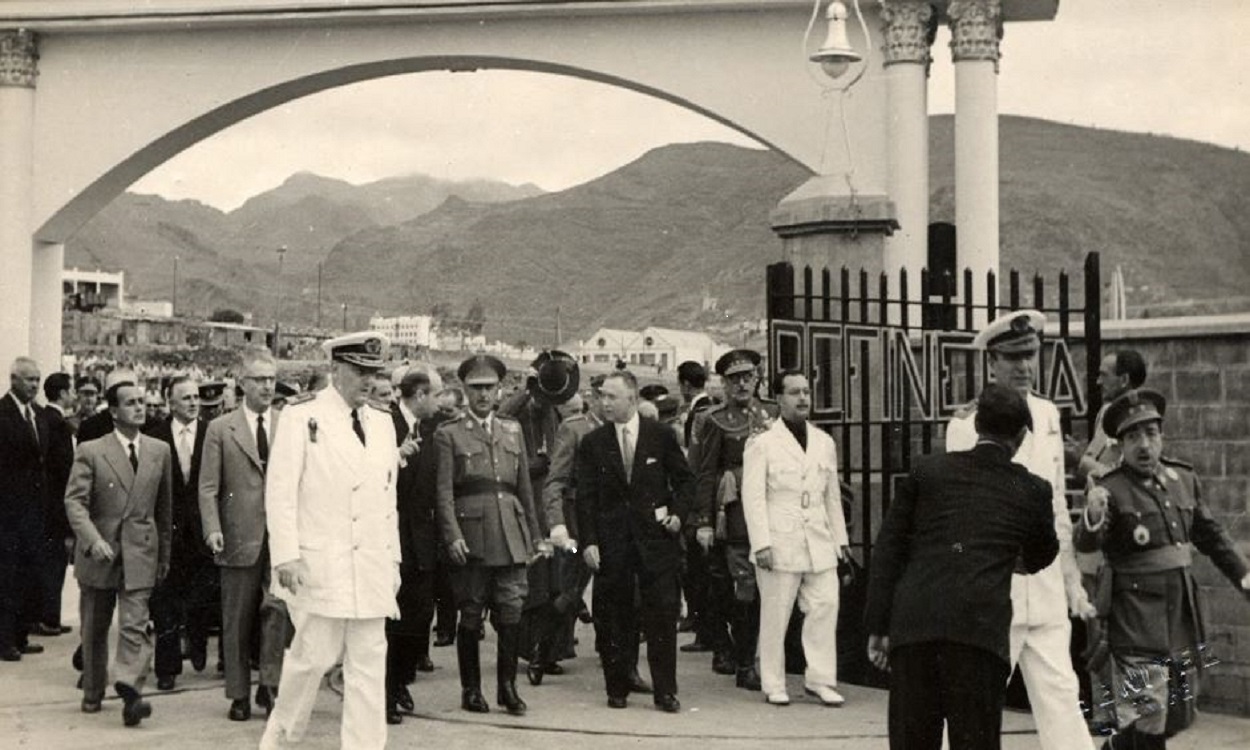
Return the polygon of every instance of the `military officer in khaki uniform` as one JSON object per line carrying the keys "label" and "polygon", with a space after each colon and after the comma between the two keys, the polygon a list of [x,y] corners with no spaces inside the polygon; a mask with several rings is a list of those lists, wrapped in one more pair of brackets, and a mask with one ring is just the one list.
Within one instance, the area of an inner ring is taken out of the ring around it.
{"label": "military officer in khaki uniform", "polygon": [[511,714],[523,715],[527,707],[515,689],[521,609],[528,591],[526,565],[534,555],[542,536],[534,505],[524,437],[518,422],[493,413],[499,398],[499,383],[507,371],[502,362],[485,354],[466,359],[457,370],[469,401],[466,415],[441,426],[434,435],[437,454],[437,517],[452,565],[451,582],[460,615],[457,650],[462,689],[462,708],[473,713],[490,711],[481,691],[478,634],[484,610],[489,606],[497,636],[497,702]]}
{"label": "military officer in khaki uniform", "polygon": [[1092,639],[1095,644],[1091,661],[1095,666],[1110,656],[1113,679],[1111,690],[1121,733],[1108,740],[1104,749],[1162,750],[1168,738],[1193,724],[1199,682],[1195,677],[1206,661],[1204,625],[1196,597],[1198,586],[1191,573],[1193,548],[1206,555],[1241,592],[1250,598],[1250,566],[1203,502],[1200,482],[1189,465],[1162,456],[1162,425],[1166,402],[1160,393],[1143,389],[1129,391],[1109,405],[1102,422],[1107,435],[1121,442],[1122,464],[1097,480],[1075,533],[1075,545],[1083,551],[1102,550],[1107,559],[1096,600],[1098,616]]}
{"label": "military officer in khaki uniform", "polygon": [[[709,562],[710,587],[707,605],[708,615],[714,618],[713,669],[720,673],[736,673],[737,687],[760,691],[760,679],[755,664],[760,618],[759,601],[754,567],[750,560],[750,542],[740,494],[743,476],[743,457],[747,440],[767,430],[779,414],[775,403],[762,401],[756,394],[761,356],[753,350],[739,349],[728,352],[717,360],[715,370],[726,382],[726,403],[705,410],[691,453],[692,465],[697,467],[696,509],[697,541],[705,548],[714,536]],[[729,623],[729,635],[727,639],[720,621]]]}

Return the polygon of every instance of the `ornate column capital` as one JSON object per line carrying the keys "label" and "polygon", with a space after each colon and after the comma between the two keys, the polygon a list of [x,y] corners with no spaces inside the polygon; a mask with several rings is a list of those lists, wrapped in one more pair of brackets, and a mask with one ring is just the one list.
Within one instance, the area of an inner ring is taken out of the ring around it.
{"label": "ornate column capital", "polygon": [[0,33],[0,87],[17,87],[34,88],[37,74],[37,65],[38,55],[36,34],[28,29],[2,29]]}
{"label": "ornate column capital", "polygon": [[999,42],[1003,31],[1000,0],[953,0],[948,9],[952,38],[950,43],[954,62],[984,60],[993,61],[997,73],[1000,56]]}
{"label": "ornate column capital", "polygon": [[930,49],[936,35],[938,14],[927,0],[883,0],[881,11],[883,21],[884,51],[884,65],[888,66],[900,63],[917,63],[928,67],[932,61]]}

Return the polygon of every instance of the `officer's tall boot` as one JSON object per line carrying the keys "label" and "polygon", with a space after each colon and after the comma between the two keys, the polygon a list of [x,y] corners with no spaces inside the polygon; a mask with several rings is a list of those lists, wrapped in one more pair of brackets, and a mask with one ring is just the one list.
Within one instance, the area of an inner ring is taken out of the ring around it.
{"label": "officer's tall boot", "polygon": [[759,631],[759,599],[747,602],[735,601],[735,641],[736,683],[737,687],[753,691],[761,691],[761,682],[755,663]]}
{"label": "officer's tall boot", "polygon": [[461,627],[458,632],[456,640],[458,663],[462,688],[462,709],[472,712],[483,713],[489,712],[489,706],[482,695],[480,687],[481,677],[479,646],[476,628],[468,629]]}
{"label": "officer's tall boot", "polygon": [[515,681],[516,680],[519,640],[519,632],[517,624],[496,625],[498,650],[497,675],[497,703],[505,708],[509,714],[520,716],[526,714],[527,706],[517,693]]}

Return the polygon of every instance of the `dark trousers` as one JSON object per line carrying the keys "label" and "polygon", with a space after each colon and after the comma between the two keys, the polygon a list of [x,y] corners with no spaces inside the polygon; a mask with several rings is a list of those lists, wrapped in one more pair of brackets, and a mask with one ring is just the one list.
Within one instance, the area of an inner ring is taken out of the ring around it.
{"label": "dark trousers", "polygon": [[458,608],[451,584],[450,572],[452,565],[449,560],[445,560],[445,554],[440,553],[434,569],[434,596],[436,616],[435,632],[439,635],[448,638],[454,637],[457,629]]}
{"label": "dark trousers", "polygon": [[596,632],[596,641],[605,677],[606,691],[609,697],[628,697],[631,675],[637,663],[637,644],[640,624],[647,642],[647,656],[656,696],[677,694],[676,667],[677,618],[680,610],[680,587],[677,567],[659,574],[647,572],[634,552],[623,559],[605,559],[596,577],[593,593],[593,609]]}
{"label": "dark trousers", "polygon": [[704,558],[706,574],[706,585],[704,599],[704,607],[701,617],[699,638],[701,642],[711,647],[718,654],[733,655],[733,644],[729,630],[736,605],[734,590],[734,582],[726,556],[726,543],[718,541],[714,543]]}
{"label": "dark trousers", "polygon": [[30,627],[39,616],[42,608],[42,588],[40,584],[40,561],[43,537],[41,512],[26,511],[17,517],[0,520],[0,650],[26,645]]}
{"label": "dark trousers", "polygon": [[113,668],[113,680],[140,691],[150,666],[152,654],[152,639],[148,626],[150,614],[148,605],[152,589],[100,589],[80,585],[80,615],[84,670],[82,686],[85,700],[99,701],[104,697],[108,676],[108,636],[115,607],[118,612],[119,630]]}
{"label": "dark trousers", "polygon": [[708,584],[709,584],[706,554],[696,540],[693,525],[684,540],[685,565],[682,577],[682,586],[687,608],[687,618],[698,623],[697,638],[700,642],[706,642],[702,619],[705,614]]}
{"label": "dark trousers", "polygon": [[999,750],[1003,704],[1010,667],[1006,661],[987,650],[952,642],[931,642],[901,646],[890,651],[890,688],[888,712],[890,750],[941,750],[944,724],[949,735],[951,750]]}
{"label": "dark trousers", "polygon": [[62,597],[69,559],[65,538],[48,538],[44,540],[39,571],[39,578],[41,597],[38,619],[44,624],[53,627],[61,627]]}
{"label": "dark trousers", "polygon": [[258,653],[261,683],[274,688],[280,675],[284,650],[293,632],[288,613],[280,600],[263,595],[269,586],[269,561],[267,553],[262,553],[256,564],[246,567],[221,567],[222,635],[226,681],[226,697],[232,700],[249,698],[251,679],[251,655],[255,645]]}
{"label": "dark trousers", "polygon": [[387,651],[386,680],[388,691],[411,684],[416,676],[416,667],[419,660],[429,655],[430,631],[435,611],[434,590],[435,570],[421,570],[415,564],[401,564],[401,586],[397,595],[397,602],[400,612],[400,620],[386,620]]}
{"label": "dark trousers", "polygon": [[206,653],[209,628],[214,619],[213,607],[218,576],[217,568],[210,558],[178,559],[171,567],[170,573],[153,591],[149,606],[155,633],[155,661],[154,670],[158,677],[174,676],[182,673],[182,654],[181,631],[185,628],[192,653]]}

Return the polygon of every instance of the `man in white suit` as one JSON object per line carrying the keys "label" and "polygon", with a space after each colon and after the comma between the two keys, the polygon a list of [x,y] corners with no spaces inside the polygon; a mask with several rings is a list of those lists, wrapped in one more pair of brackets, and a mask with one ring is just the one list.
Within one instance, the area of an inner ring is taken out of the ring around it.
{"label": "man in white suit", "polygon": [[265,499],[270,555],[280,595],[287,601],[296,634],[285,656],[276,702],[260,744],[262,749],[298,742],[305,732],[322,677],[342,655],[344,684],[341,746],[355,750],[382,749],[387,739],[385,713],[386,617],[399,617],[396,595],[399,587],[400,552],[395,485],[399,455],[390,412],[368,403],[372,376],[383,367],[388,343],[380,333],[364,332],[335,338],[322,344],[332,359],[332,386],[288,401],[269,458]]}
{"label": "man in white suit", "polygon": [[742,501],[761,600],[759,647],[761,686],[769,704],[786,705],[790,702],[785,686],[784,639],[796,596],[805,617],[801,636],[807,662],[805,690],[832,707],[845,703],[837,689],[836,632],[839,604],[838,563],[849,556],[849,540],[841,503],[835,443],[831,437],[808,422],[811,393],[807,378],[799,371],[785,371],[777,375],[774,390],[782,416],[769,429],[749,441],[744,454]]}
{"label": "man in white suit", "polygon": [[[1087,619],[1095,614],[1083,587],[1072,544],[1072,526],[1065,497],[1064,444],[1059,412],[1054,403],[1033,393],[1036,360],[1046,317],[1034,309],[1009,313],[992,322],[974,338],[973,346],[988,351],[995,382],[1015,389],[1025,396],[1034,423],[1012,460],[1052,484],[1055,530],[1061,548],[1055,561],[1035,575],[1014,575],[1011,594],[1013,613],[1010,635],[1011,666],[1019,665],[1027,688],[1043,750],[1077,750],[1094,747],[1080,708],[1078,680],[1070,657],[1071,626],[1068,613]],[[976,445],[975,409],[966,409],[948,424],[945,447],[948,452],[968,450]]]}

